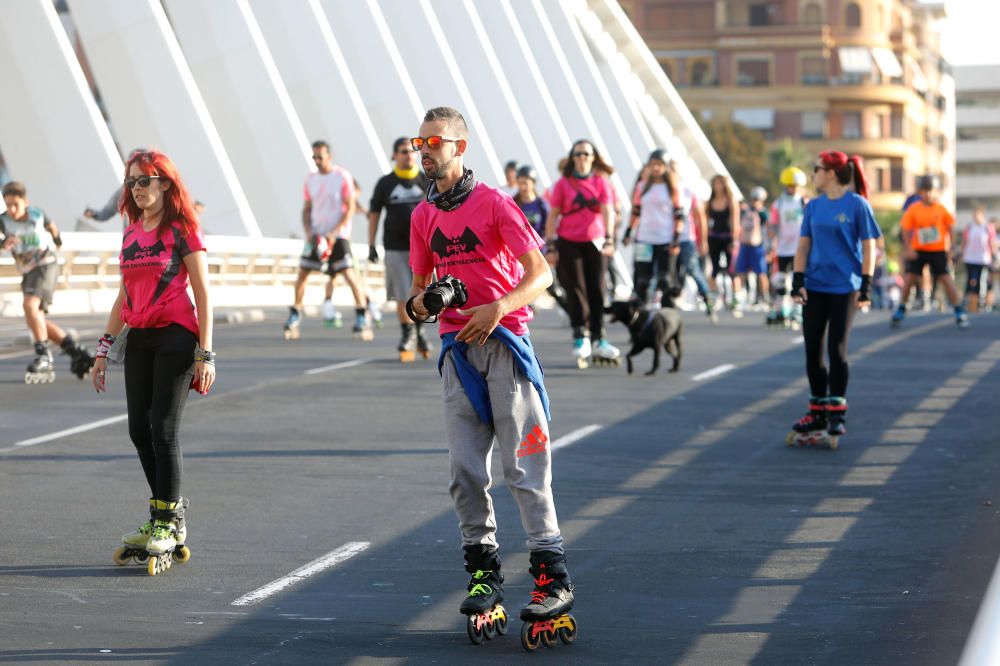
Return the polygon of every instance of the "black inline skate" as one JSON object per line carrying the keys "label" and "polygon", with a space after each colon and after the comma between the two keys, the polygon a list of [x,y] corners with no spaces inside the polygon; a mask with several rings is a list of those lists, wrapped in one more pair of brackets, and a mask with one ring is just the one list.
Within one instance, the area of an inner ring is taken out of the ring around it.
{"label": "black inline skate", "polygon": [[529,651],[533,651],[541,645],[550,648],[555,646],[557,638],[566,644],[572,643],[577,637],[577,623],[570,611],[574,602],[573,585],[570,579],[564,554],[553,551],[535,551],[530,553],[530,572],[534,580],[535,587],[531,594],[531,602],[520,611],[520,619],[524,622],[521,633],[522,646]]}
{"label": "black inline skate", "polygon": [[464,569],[473,575],[467,587],[468,595],[461,605],[460,612],[467,616],[467,633],[472,643],[477,645],[507,632],[508,621],[505,609],[500,603],[503,599],[501,563],[497,548],[485,545],[464,546],[466,564]]}
{"label": "black inline skate", "polygon": [[847,403],[846,398],[840,397],[832,397],[828,399],[826,407],[827,413],[827,433],[832,437],[838,437],[846,434],[846,423]]}
{"label": "black inline skate", "polygon": [[34,347],[36,356],[26,369],[24,380],[26,384],[33,384],[50,383],[54,382],[55,376],[53,357],[46,342],[36,342]]}
{"label": "black inline skate", "polygon": [[400,342],[397,348],[399,355],[399,361],[405,363],[410,363],[414,362],[417,345],[417,338],[414,324],[405,323],[400,325],[402,330]]}
{"label": "black inline skate", "polygon": [[67,335],[63,340],[61,344],[61,348],[63,352],[70,356],[70,368],[72,373],[82,380],[88,375],[95,362],[95,358],[90,354],[86,347],[80,345],[77,339],[71,335]]}
{"label": "black inline skate", "polygon": [[420,324],[416,324],[417,350],[422,357],[422,358],[426,360],[430,358],[434,350],[433,346],[424,334],[423,326]]}
{"label": "black inline skate", "polygon": [[795,423],[786,438],[787,446],[803,446],[836,449],[839,443],[837,435],[827,431],[828,425],[828,399],[812,397],[809,402],[809,412]]}

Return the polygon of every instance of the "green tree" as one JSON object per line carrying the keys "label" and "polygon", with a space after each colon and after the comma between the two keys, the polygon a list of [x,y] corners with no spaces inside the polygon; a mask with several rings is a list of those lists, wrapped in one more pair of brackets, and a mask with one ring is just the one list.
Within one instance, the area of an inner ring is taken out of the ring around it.
{"label": "green tree", "polygon": [[702,127],[708,139],[729,171],[733,180],[746,198],[754,186],[767,184],[770,180],[767,174],[766,151],[765,141],[760,133],[741,124],[728,121],[710,120],[703,122]]}

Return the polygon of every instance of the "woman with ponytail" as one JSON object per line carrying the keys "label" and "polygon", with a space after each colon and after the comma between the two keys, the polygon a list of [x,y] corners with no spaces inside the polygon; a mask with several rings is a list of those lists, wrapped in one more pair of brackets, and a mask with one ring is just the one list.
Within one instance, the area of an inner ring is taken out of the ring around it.
{"label": "woman with ponytail", "polygon": [[[182,461],[178,435],[182,413],[190,388],[206,395],[215,380],[215,354],[212,350],[212,309],[208,295],[208,274],[204,240],[189,194],[170,158],[157,151],[141,151],[128,158],[119,212],[128,220],[119,261],[122,283],[107,323],[107,331],[99,341],[91,380],[97,392],[104,392],[109,350],[127,323],[129,328],[124,355],[124,378],[130,438],[136,448],[151,494],[149,505],[150,518],[134,532],[123,536],[123,545],[115,554],[115,561],[123,565],[132,557],[148,562],[151,576],[163,570],[171,553],[179,562],[188,558],[184,512],[187,502],[180,496]],[[193,291],[194,305],[187,295],[188,285]]]}
{"label": "woman with ponytail", "polygon": [[[845,418],[847,409],[846,392],[848,381],[847,345],[849,329],[857,306],[866,307],[870,302],[871,281],[876,259],[876,243],[881,233],[867,199],[868,187],[861,158],[836,151],[827,151],[820,154],[813,170],[813,184],[820,195],[806,205],[795,259],[792,291],[796,301],[803,304],[803,330],[806,358],[806,367],[811,393],[808,413],[792,427],[796,433],[807,434],[824,430],[831,436],[840,436],[846,432]],[[829,361],[829,369],[824,361],[824,339]]]}

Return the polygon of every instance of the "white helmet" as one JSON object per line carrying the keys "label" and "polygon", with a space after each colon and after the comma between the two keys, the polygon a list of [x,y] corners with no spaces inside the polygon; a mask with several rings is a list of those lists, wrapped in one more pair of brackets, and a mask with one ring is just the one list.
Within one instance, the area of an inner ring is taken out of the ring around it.
{"label": "white helmet", "polygon": [[750,201],[766,201],[768,194],[766,189],[760,186],[755,186],[757,187],[752,188],[750,194]]}

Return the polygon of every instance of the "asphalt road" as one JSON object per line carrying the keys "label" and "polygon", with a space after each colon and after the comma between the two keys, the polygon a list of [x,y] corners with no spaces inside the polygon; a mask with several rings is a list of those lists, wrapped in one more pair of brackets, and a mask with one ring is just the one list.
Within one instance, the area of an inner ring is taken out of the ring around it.
{"label": "asphalt road", "polygon": [[[0,349],[0,663],[506,663],[531,658],[560,663],[949,664],[957,660],[1000,551],[1000,455],[996,396],[1000,390],[1000,316],[976,316],[971,329],[959,332],[946,315],[914,315],[896,332],[879,312],[859,317],[852,339],[849,432],[836,452],[786,448],[783,437],[804,409],[807,393],[798,333],[763,330],[761,314],[711,325],[696,313],[685,314],[685,354],[681,373],[627,377],[623,368],[576,369],[569,359],[569,332],[553,312],[541,312],[532,329],[553,402],[552,439],[588,433],[553,454],[556,499],[577,592],[578,642],[528,657],[519,646],[517,620],[510,634],[480,647],[469,644],[458,608],[467,581],[450,501],[437,372],[430,361],[402,367],[394,361],[397,332],[390,325],[368,344],[308,319],[301,341],[281,341],[278,311],[267,322],[218,326],[219,382],[210,397],[191,395],[183,427],[191,560],[151,579],[139,565],[119,568],[110,561],[118,539],[144,518],[147,490],[126,430],[120,372],[112,369],[110,394],[99,396],[67,373],[64,356],[55,385],[26,387],[21,381],[29,356]],[[523,535],[510,494],[499,486],[494,491],[505,563],[507,607],[515,616],[530,591]],[[348,544],[371,544],[349,558],[246,606],[232,602]],[[82,330],[99,329],[100,317],[69,321]],[[46,439],[53,434],[111,419],[108,424]],[[611,341],[625,345],[626,330],[615,323]],[[726,364],[734,367],[703,380],[694,378]],[[636,364],[643,372],[652,359],[647,351]]]}

